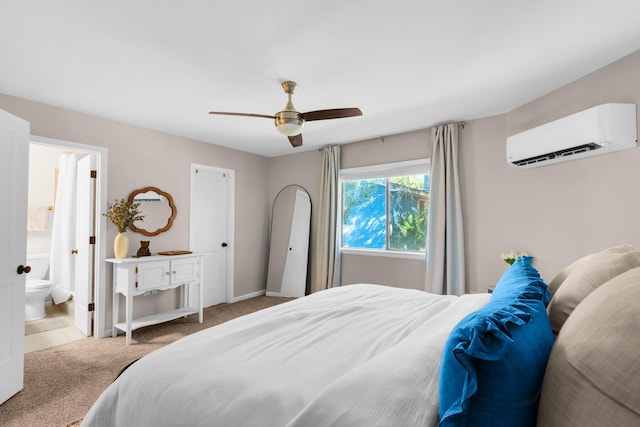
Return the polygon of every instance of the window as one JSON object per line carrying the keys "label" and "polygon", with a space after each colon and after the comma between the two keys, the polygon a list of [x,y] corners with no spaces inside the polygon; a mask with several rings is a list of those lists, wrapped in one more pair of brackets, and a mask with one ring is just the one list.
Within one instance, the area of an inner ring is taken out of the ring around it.
{"label": "window", "polygon": [[428,159],[341,170],[342,194],[342,248],[362,249],[378,251],[421,252],[425,251],[429,199],[429,190],[430,180]]}

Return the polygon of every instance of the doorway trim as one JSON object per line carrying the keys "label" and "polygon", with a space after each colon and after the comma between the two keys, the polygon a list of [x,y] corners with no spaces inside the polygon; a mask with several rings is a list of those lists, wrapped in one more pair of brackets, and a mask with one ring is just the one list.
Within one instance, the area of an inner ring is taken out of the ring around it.
{"label": "doorway trim", "polygon": [[95,305],[93,334],[94,338],[103,338],[107,336],[106,325],[106,267],[103,262],[106,257],[106,217],[99,212],[106,212],[107,198],[107,174],[108,148],[95,146],[63,140],[31,135],[29,142],[37,144],[54,147],[88,152],[96,156],[96,192],[95,196],[96,214],[96,235],[94,261],[95,286],[94,295],[94,301]]}

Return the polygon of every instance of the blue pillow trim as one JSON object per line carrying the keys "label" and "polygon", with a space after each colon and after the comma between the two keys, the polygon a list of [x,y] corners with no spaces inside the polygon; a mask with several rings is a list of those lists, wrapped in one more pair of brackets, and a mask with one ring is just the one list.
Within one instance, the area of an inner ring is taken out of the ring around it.
{"label": "blue pillow trim", "polygon": [[[550,300],[550,294],[536,269],[531,266],[531,257],[522,257],[517,260],[505,273],[496,286],[489,303],[481,309],[465,317],[453,330],[446,344],[441,367],[440,390],[440,426],[450,426],[467,425],[468,411],[473,397],[479,390],[477,367],[483,366],[485,376],[488,368],[483,363],[507,363],[495,373],[498,377],[501,369],[508,369],[513,357],[522,357],[523,340],[533,340],[524,345],[534,345],[541,349],[539,354],[531,356],[531,369],[540,372],[540,384],[547,358],[553,343],[553,336],[545,309]],[[536,384],[532,383],[533,395],[519,402],[530,408],[522,411],[506,409],[506,413],[497,415],[496,423],[513,415],[513,425],[522,425],[517,418],[524,416],[524,412],[536,406],[539,390],[535,393]],[[473,419],[486,421],[493,408],[485,408],[487,412]],[[514,335],[518,335],[520,341],[503,362],[502,360],[514,344]],[[529,323],[533,320],[533,324],[524,330],[517,329]],[[495,378],[499,385],[502,379]],[[477,411],[478,402],[473,406]],[[512,422],[510,418],[506,425]]]}
{"label": "blue pillow trim", "polygon": [[532,316],[515,305],[495,310],[487,310],[486,315],[476,316],[486,310],[480,310],[467,318],[473,323],[472,328],[465,331],[470,333],[467,337],[460,329],[458,335],[450,337],[459,340],[452,351],[457,362],[463,367],[466,372],[464,379],[463,391],[458,399],[441,416],[441,426],[447,425],[447,419],[458,414],[466,411],[471,398],[478,390],[478,386],[474,359],[492,361],[501,360],[514,341],[510,330],[511,326],[518,326],[528,323]]}
{"label": "blue pillow trim", "polygon": [[492,302],[500,300],[504,302],[509,302],[515,299],[520,300],[538,299],[544,302],[546,308],[550,302],[551,296],[547,284],[542,280],[538,271],[530,264],[534,257],[528,256],[522,256],[515,261],[505,272],[496,285],[492,293],[490,301]]}

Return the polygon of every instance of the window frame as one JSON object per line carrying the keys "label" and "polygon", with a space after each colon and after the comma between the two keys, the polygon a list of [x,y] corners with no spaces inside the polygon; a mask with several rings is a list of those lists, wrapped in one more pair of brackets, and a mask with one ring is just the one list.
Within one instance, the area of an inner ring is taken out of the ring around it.
{"label": "window frame", "polygon": [[340,227],[338,235],[340,250],[343,254],[396,258],[413,259],[424,259],[427,249],[425,246],[425,252],[411,251],[403,251],[388,249],[389,243],[389,186],[387,182],[385,192],[387,193],[385,197],[386,223],[386,236],[385,249],[355,248],[343,246],[344,212],[343,195],[345,181],[381,178],[388,179],[393,177],[423,174],[430,174],[430,158],[422,158],[413,160],[387,163],[349,168],[341,169],[339,179],[340,193],[340,199],[339,203],[340,209]]}

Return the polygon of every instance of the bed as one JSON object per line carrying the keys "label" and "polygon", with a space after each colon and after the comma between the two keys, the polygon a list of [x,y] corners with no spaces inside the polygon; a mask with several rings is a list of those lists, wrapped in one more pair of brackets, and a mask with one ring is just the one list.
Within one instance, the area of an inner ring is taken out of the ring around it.
{"label": "bed", "polygon": [[83,420],[82,426],[394,426],[481,425],[504,426],[640,425],[640,380],[637,357],[640,341],[640,253],[630,246],[618,246],[583,258],[568,266],[546,285],[527,256],[519,259],[503,274],[493,293],[447,296],[371,284],[348,285],[320,292],[238,318],[186,337],[138,360],[106,389]]}

